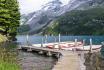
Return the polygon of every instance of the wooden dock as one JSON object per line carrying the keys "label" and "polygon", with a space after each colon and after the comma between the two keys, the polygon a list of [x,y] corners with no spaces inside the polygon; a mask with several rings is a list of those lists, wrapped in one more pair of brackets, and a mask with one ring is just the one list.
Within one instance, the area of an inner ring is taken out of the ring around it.
{"label": "wooden dock", "polygon": [[37,51],[42,54],[46,53],[46,55],[50,56],[54,55],[58,58],[59,58],[58,62],[56,64],[53,68],[52,70],[81,70],[79,64],[80,66],[79,56],[78,58],[78,53],[72,51],[68,51],[55,49],[41,48],[42,47],[38,48],[40,47],[26,46],[21,46],[21,49],[24,49],[28,51]]}
{"label": "wooden dock", "polygon": [[[59,58],[57,63],[56,64],[53,68],[52,70],[85,70],[84,61],[84,57],[83,59],[84,55],[83,56],[79,56],[79,53],[74,51],[69,51],[56,49],[52,49],[40,47],[28,46],[23,45],[19,47],[21,48],[19,49],[24,49],[30,52],[31,51],[36,51],[40,54],[44,54],[48,56],[53,56],[53,55],[57,57],[58,58]],[[84,51],[83,51],[80,53],[84,53]]]}

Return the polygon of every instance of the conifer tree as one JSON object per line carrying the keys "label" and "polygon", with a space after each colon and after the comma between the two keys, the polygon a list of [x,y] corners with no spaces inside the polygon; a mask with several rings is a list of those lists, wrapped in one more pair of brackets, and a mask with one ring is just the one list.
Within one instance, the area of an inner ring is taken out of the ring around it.
{"label": "conifer tree", "polygon": [[4,29],[4,32],[7,37],[12,37],[10,38],[14,39],[17,33],[17,28],[19,27],[19,23],[20,17],[19,8],[17,0],[0,0],[0,28]]}

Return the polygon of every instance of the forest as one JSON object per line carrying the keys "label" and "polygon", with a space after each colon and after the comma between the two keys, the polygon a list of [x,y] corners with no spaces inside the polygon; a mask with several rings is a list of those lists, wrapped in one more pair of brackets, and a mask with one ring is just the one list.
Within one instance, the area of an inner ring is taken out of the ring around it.
{"label": "forest", "polygon": [[104,8],[99,8],[100,7],[96,8],[93,8],[85,10],[74,10],[70,12],[65,13],[65,14],[60,16],[58,19],[53,22],[53,25],[47,27],[45,31],[42,33],[47,34],[51,34],[49,35],[53,34],[57,34],[56,35],[60,33],[60,34],[65,35],[104,35]]}

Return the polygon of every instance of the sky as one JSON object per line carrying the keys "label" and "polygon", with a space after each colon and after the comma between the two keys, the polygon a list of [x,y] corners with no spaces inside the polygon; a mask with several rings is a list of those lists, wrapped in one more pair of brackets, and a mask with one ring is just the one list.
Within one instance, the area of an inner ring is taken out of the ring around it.
{"label": "sky", "polygon": [[[51,0],[17,0],[19,1],[19,5],[21,14],[25,14],[33,12],[38,10],[41,9],[42,5],[43,5],[49,2],[49,1],[53,1]],[[62,3],[66,4],[70,1],[68,0],[59,0],[63,2]]]}

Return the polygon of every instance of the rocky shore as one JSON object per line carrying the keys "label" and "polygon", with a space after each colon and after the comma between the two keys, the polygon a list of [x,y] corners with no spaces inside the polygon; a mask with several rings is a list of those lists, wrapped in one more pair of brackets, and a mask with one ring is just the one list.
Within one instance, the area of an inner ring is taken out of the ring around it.
{"label": "rocky shore", "polygon": [[84,59],[85,57],[85,61],[84,65],[86,66],[86,70],[104,70],[104,59],[101,54],[100,52],[95,52],[93,53],[89,53],[85,54]]}

